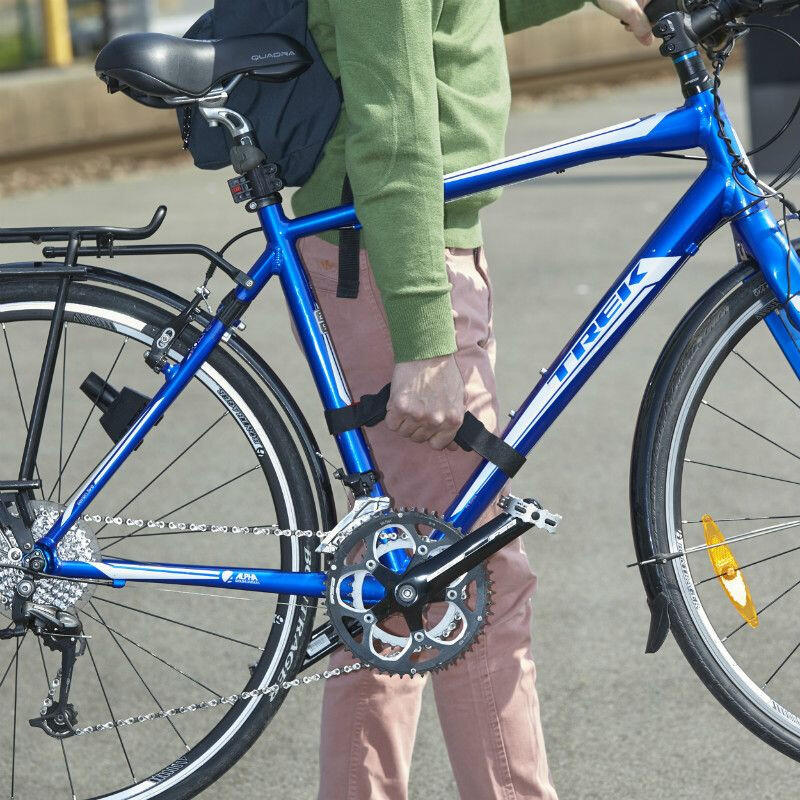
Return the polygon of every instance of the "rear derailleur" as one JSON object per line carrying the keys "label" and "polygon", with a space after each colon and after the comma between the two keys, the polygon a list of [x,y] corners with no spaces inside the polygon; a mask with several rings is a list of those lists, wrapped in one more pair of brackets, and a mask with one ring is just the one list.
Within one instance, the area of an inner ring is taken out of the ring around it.
{"label": "rear derailleur", "polygon": [[[12,605],[12,625],[0,631],[0,639],[10,639],[24,636],[28,631],[32,631],[50,650],[61,653],[61,666],[50,684],[48,696],[43,699],[40,715],[28,721],[31,726],[40,728],[49,736],[60,739],[76,735],[77,712],[68,700],[76,658],[84,653],[86,646],[82,625],[76,614],[59,609],[55,606],[33,602],[35,588],[34,579],[25,577],[15,587]],[[58,701],[54,699],[58,688]]]}

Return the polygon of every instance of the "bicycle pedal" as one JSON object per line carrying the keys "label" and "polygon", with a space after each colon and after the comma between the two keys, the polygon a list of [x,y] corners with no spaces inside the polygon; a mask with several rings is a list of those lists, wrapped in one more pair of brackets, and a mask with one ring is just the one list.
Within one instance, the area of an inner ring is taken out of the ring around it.
{"label": "bicycle pedal", "polygon": [[558,524],[562,521],[562,516],[544,508],[540,502],[534,498],[522,499],[511,494],[500,498],[498,505],[510,516],[517,518],[551,534],[555,534]]}

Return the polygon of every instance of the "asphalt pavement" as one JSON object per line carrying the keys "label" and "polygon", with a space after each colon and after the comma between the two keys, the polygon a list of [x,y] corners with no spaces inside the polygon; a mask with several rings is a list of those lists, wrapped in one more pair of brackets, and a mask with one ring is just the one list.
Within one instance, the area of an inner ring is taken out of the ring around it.
{"label": "asphalt pavement", "polygon": [[[629,457],[637,412],[648,375],[664,341],[693,300],[735,262],[730,235],[724,230],[713,237],[668,288],[542,440],[514,482],[517,494],[533,494],[565,516],[557,537],[531,534],[526,547],[540,583],[534,606],[534,658],[552,775],[562,800],[605,798],[664,800],[703,798],[789,800],[798,796],[797,764],[762,744],[722,709],[699,681],[670,637],[657,655],[644,655],[649,616],[637,571],[624,567],[634,558],[628,508]],[[494,288],[500,400],[504,410],[513,409],[603,292],[699,171],[695,163],[638,157],[586,167],[508,188],[499,202],[483,212],[486,246]],[[143,224],[159,202],[170,207],[159,241],[198,241],[217,246],[253,220],[229,201],[224,173],[203,173],[188,166],[125,176],[113,181],[20,194],[0,200],[0,224]],[[303,799],[315,796],[320,687],[294,689],[277,718],[244,759],[203,796],[229,800],[246,796]],[[671,81],[606,89],[580,99],[555,100],[516,107],[512,115],[507,150],[514,152],[680,104],[680,92]],[[325,438],[314,392],[289,332],[276,286],[248,313],[246,338],[265,355],[296,394],[323,442]],[[410,794],[412,798],[456,798],[456,790],[428,686],[414,754]],[[113,265],[188,294],[198,282],[203,266],[188,259],[153,262],[117,259]],[[725,85],[728,109],[743,132],[747,128],[741,79],[734,73]],[[246,267],[258,250],[252,239],[231,252],[233,260]],[[327,442],[326,453],[335,460],[334,448]]]}

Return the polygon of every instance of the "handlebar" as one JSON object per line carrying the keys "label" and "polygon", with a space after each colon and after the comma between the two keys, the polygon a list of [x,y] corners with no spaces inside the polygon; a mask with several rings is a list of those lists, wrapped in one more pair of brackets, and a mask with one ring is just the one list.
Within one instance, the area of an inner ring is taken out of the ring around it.
{"label": "handlebar", "polygon": [[695,0],[652,0],[643,8],[648,19],[654,25],[666,15],[677,12],[683,15],[684,27],[691,38],[698,42],[712,36],[724,26],[740,17],[745,17],[757,12],[778,14],[800,6],[800,0],[712,0],[706,3]]}

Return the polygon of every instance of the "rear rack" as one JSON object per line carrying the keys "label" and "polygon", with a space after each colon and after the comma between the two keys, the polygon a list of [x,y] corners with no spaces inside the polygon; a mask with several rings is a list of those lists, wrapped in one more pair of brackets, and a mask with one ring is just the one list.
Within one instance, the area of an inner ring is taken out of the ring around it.
{"label": "rear rack", "polygon": [[22,243],[27,242],[38,244],[42,242],[79,241],[93,240],[100,245],[106,246],[115,239],[124,240],[140,240],[148,238],[155,234],[161,226],[166,216],[167,208],[162,205],[157,208],[151,220],[146,226],[137,228],[125,228],[108,226],[40,227],[16,228],[0,228],[0,243]]}
{"label": "rear rack", "polygon": [[[161,205],[156,210],[150,222],[145,226],[137,228],[112,227],[114,226],[0,228],[0,243],[19,243],[68,242],[66,247],[43,247],[44,258],[65,258],[64,264],[41,264],[37,262],[35,271],[39,274],[47,272],[60,275],[68,273],[85,274],[85,268],[78,267],[75,262],[78,257],[106,257],[144,255],[200,255],[231,278],[238,285],[245,288],[253,287],[253,279],[225,259],[217,252],[201,244],[139,245],[115,246],[115,240],[131,241],[147,239],[158,231],[166,217],[167,207]],[[1,275],[31,274],[31,264],[19,264],[3,265],[0,269]]]}

